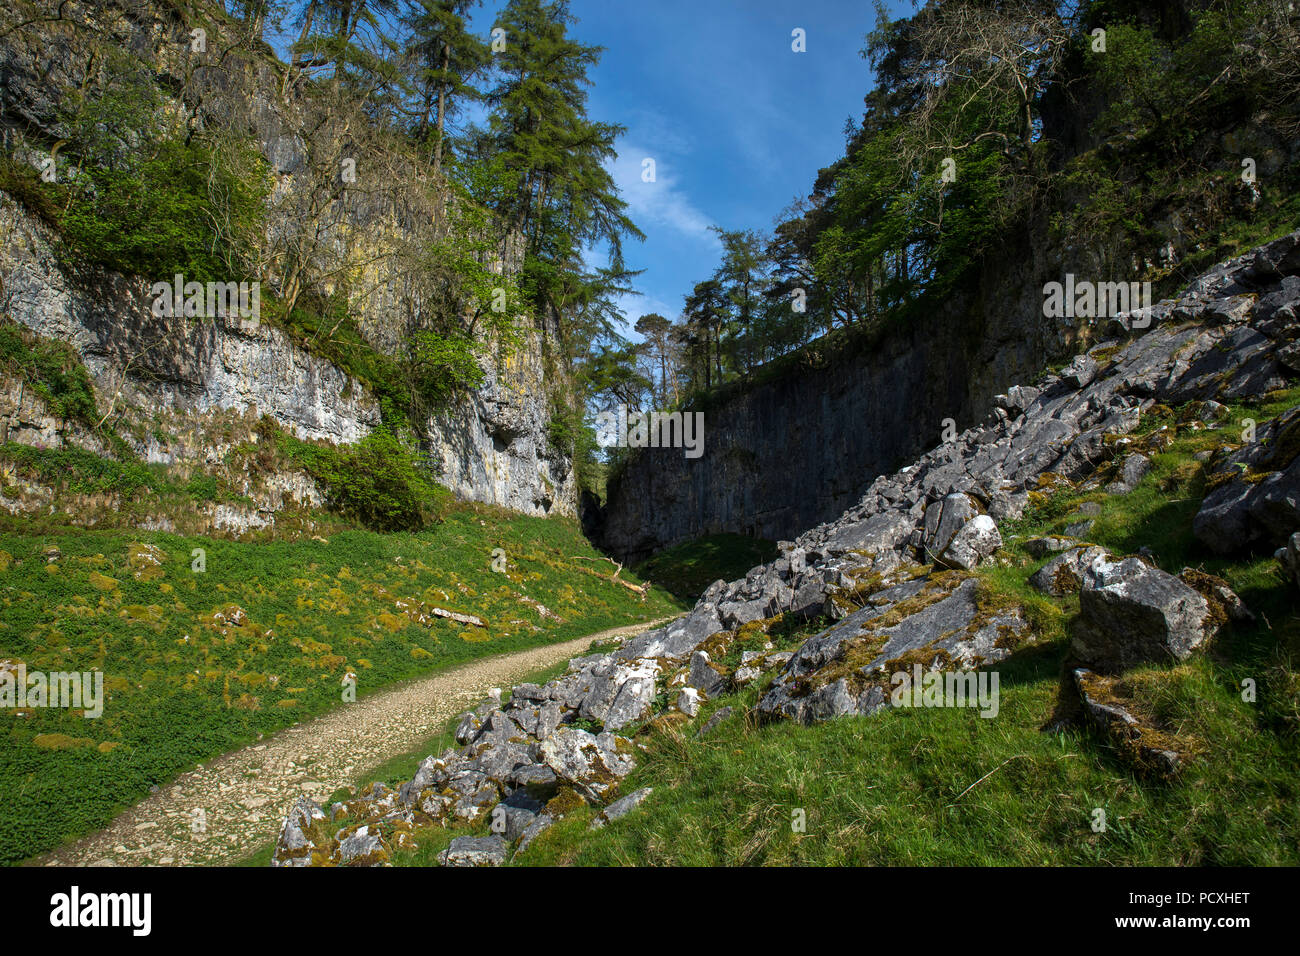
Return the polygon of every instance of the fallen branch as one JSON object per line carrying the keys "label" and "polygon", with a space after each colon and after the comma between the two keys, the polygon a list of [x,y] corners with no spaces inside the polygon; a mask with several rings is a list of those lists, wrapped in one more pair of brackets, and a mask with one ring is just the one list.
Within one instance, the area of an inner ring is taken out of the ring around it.
{"label": "fallen branch", "polygon": [[648,581],[639,586],[619,579],[623,566],[615,560],[607,556],[594,558],[585,556],[571,556],[571,560],[585,560],[589,561],[606,560],[615,565],[616,571],[610,576],[602,575],[594,571],[587,572],[603,580],[620,585],[638,594],[643,601],[651,585]]}

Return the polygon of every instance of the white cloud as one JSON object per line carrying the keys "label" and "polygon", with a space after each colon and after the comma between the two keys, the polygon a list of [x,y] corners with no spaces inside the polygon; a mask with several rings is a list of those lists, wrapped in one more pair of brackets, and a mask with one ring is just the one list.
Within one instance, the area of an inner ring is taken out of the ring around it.
{"label": "white cloud", "polygon": [[[718,247],[717,237],[709,230],[712,220],[694,204],[681,187],[675,174],[673,158],[661,151],[643,148],[626,140],[620,146],[619,155],[611,165],[610,170],[623,198],[627,202],[629,216],[645,231],[650,232],[648,227],[663,226],[705,244],[712,250]],[[647,159],[654,160],[655,181],[647,182],[643,180],[643,162]]]}

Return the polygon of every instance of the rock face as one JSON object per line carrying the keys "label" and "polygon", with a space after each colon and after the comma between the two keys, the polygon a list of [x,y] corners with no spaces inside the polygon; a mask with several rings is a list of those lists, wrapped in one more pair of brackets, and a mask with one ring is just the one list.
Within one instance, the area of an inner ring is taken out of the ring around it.
{"label": "rock face", "polygon": [[[809,526],[835,518],[868,491],[873,477],[915,457],[941,435],[943,421],[974,422],[994,403],[1008,421],[1042,422],[1038,454],[1046,455],[1054,441],[1075,439],[1074,422],[1054,420],[1064,394],[1093,396],[1100,404],[1086,410],[1089,431],[1108,413],[1113,433],[1126,415],[1158,392],[1161,401],[1224,400],[1280,387],[1284,362],[1292,361],[1300,283],[1296,279],[1294,234],[1207,272],[1178,299],[1098,324],[1088,334],[1123,336],[1143,329],[1146,349],[1126,350],[1124,375],[1099,347],[1075,359],[1061,374],[1034,386],[1012,386],[1077,348],[1077,331],[1042,317],[1042,283],[1068,272],[1096,274],[1100,266],[1070,262],[1081,250],[1061,251],[1046,263],[1035,252],[1025,268],[1007,271],[1004,258],[985,278],[976,301],[957,301],[882,338],[868,354],[837,354],[711,405],[706,415],[704,456],[692,460],[673,449],[652,449],[631,457],[621,479],[610,486],[602,533],[604,546],[632,560],[709,533],[733,532],[777,540],[792,538]],[[1083,440],[1067,464],[1075,468],[1098,448]],[[965,460],[971,450],[950,443],[953,461]],[[1121,394],[1131,400],[1128,406],[1106,404]],[[800,462],[796,475],[785,464]]]}
{"label": "rock face", "polygon": [[[336,154],[350,134],[312,112],[317,106],[282,89],[282,78],[266,61],[240,52],[218,20],[206,25],[209,45],[223,51],[219,66],[199,69],[184,55],[191,26],[170,4],[76,5],[58,10],[41,0],[51,17],[31,19],[23,30],[4,29],[0,51],[0,122],[7,140],[36,156],[58,141],[72,138],[59,113],[68,90],[86,88],[103,70],[104,57],[92,46],[107,39],[138,57],[172,112],[251,137],[268,162],[275,183],[267,208],[267,235],[282,236],[320,227],[312,257],[335,268],[357,289],[348,311],[370,346],[397,355],[406,318],[428,310],[431,292],[416,281],[398,249],[434,241],[433,188],[418,167],[392,171],[384,182],[333,200],[325,210],[312,206],[312,163]],[[127,277],[98,268],[66,268],[55,258],[52,232],[5,193],[0,192],[0,282],[9,316],[37,333],[71,343],[89,369],[104,404],[120,389],[122,406],[167,418],[228,413],[269,416],[300,437],[348,444],[362,438],[380,422],[378,401],[359,381],[269,324],[235,317],[172,319],[152,315],[149,284],[172,276]],[[568,456],[550,446],[547,428],[551,413],[543,350],[556,330],[544,321],[524,332],[522,346],[510,357],[484,356],[484,385],[426,422],[422,438],[441,482],[461,496],[533,514],[577,514],[576,482]],[[144,440],[137,450],[147,461],[194,463],[220,459],[226,449]],[[518,243],[507,241],[490,269],[517,273],[523,258]],[[61,435],[30,436],[47,447],[62,444]],[[60,20],[87,21],[80,30],[49,26]],[[143,432],[167,432],[152,417]],[[185,88],[191,99],[181,103],[175,91]]]}

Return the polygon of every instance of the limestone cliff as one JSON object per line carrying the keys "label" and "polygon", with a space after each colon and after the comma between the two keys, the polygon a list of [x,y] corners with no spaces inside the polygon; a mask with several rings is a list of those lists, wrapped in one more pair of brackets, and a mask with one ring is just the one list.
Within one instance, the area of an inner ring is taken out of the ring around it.
{"label": "limestone cliff", "polygon": [[[371,349],[396,356],[406,333],[438,297],[409,266],[409,256],[429,247],[456,215],[435,182],[400,155],[384,155],[292,83],[274,57],[221,44],[223,21],[163,4],[97,1],[58,5],[59,16],[17,27],[10,12],[0,38],[0,128],[7,153],[33,164],[68,136],[61,110],[65,94],[88,85],[104,68],[103,50],[127,51],[148,67],[170,110],[248,139],[266,160],[273,185],[266,212],[267,249],[282,246],[320,265],[322,295],[345,290],[352,318]],[[145,461],[199,465],[220,459],[224,448],[210,436],[180,441],[178,419],[232,412],[250,422],[265,414],[301,438],[352,444],[380,423],[380,403],[365,383],[272,323],[227,317],[199,320],[155,316],[149,307],[149,283],[160,278],[126,276],[59,256],[57,234],[22,204],[0,190],[0,302],[4,312],[33,331],[71,343],[94,378],[102,409],[128,409],[151,422],[125,436]],[[427,460],[439,469],[439,481],[463,497],[537,514],[575,514],[577,493],[570,460],[546,441],[553,382],[542,362],[553,330],[521,317],[523,345],[507,355],[490,346],[480,360],[486,376],[478,390],[457,395],[416,429]],[[336,154],[356,156],[361,171],[356,189],[321,189],[311,170],[338,168]],[[10,416],[11,439],[60,445],[59,428],[23,428]],[[296,281],[286,262],[269,255],[263,276],[281,291]],[[518,270],[518,256],[507,243],[490,267],[498,273]],[[190,50],[190,30],[199,24],[208,30],[208,55]]]}
{"label": "limestone cliff", "polygon": [[[704,455],[686,459],[679,449],[643,449],[631,455],[624,470],[611,479],[604,507],[588,517],[605,548],[630,561],[639,561],[664,548],[708,534],[732,532],[774,540],[791,539],[808,527],[834,518],[859,497],[874,479],[938,443],[950,418],[952,434],[968,427],[1014,382],[1030,380],[1044,368],[1064,361],[1098,337],[1100,322],[1043,316],[1044,284],[1067,275],[1128,278],[1145,274],[1172,276],[1181,261],[1199,254],[1202,210],[1174,210],[1158,226],[1161,242],[1138,248],[1113,237],[1054,243],[1047,227],[1048,209],[1025,223],[1017,241],[983,266],[972,287],[930,311],[889,327],[865,344],[842,348],[843,342],[815,341],[781,371],[723,391],[705,406]],[[1266,129],[1246,125],[1222,137],[1236,145],[1246,141],[1276,169],[1300,161],[1300,139],[1281,142]]]}

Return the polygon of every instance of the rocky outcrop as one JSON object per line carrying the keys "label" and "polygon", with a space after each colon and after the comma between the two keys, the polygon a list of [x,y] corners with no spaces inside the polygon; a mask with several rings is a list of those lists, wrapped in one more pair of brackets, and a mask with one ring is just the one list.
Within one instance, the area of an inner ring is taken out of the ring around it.
{"label": "rocky outcrop", "polygon": [[758,713],[810,723],[836,716],[872,714],[888,705],[896,685],[894,674],[908,674],[917,665],[925,672],[969,670],[1004,659],[1021,644],[1031,640],[1028,625],[1017,607],[991,608],[981,598],[978,581],[957,571],[918,579],[870,594],[870,604],[803,644],[784,667],[758,705]]}
{"label": "rocky outcrop", "polygon": [[[8,196],[0,192],[0,232],[10,238],[0,247],[0,282],[8,295],[7,315],[36,333],[72,345],[108,402],[120,391],[119,405],[132,408],[202,413],[227,410],[269,415],[302,438],[354,443],[379,423],[379,405],[358,380],[305,351],[269,325],[229,316],[200,320],[152,315],[147,282],[95,269],[90,276],[70,277],[54,253],[56,239],[49,228],[29,215]],[[153,450],[161,461],[170,457],[164,447]]]}
{"label": "rocky outcrop", "polygon": [[[1066,273],[1105,275],[1112,269],[1082,248],[1002,257],[990,268],[973,300],[954,300],[883,335],[859,355],[847,349],[818,354],[815,342],[803,363],[734,394],[716,397],[705,410],[704,455],[690,460],[674,449],[646,449],[630,457],[624,473],[611,482],[600,528],[604,546],[634,562],[661,549],[711,533],[732,532],[774,540],[790,538],[811,525],[833,519],[865,493],[873,477],[914,458],[941,435],[948,419],[960,426],[978,420],[995,400],[1012,421],[1041,399],[1034,387],[1009,387],[1100,336],[1126,336],[1133,317],[1125,314],[1076,326],[1042,316],[1042,283]],[[1266,392],[1297,359],[1291,344],[1299,278],[1295,274],[1295,239],[1291,237],[1205,273],[1178,302],[1170,300],[1137,317],[1138,327],[1176,327],[1193,321],[1200,331],[1149,363],[1135,355],[1133,373],[1176,377],[1178,382],[1133,379],[1128,396],[1141,401],[1160,383],[1162,401],[1179,404],[1199,398],[1227,399]],[[1114,369],[1096,347],[1040,387],[1078,393],[1093,388],[1095,376]],[[1096,449],[1081,443],[1075,453],[1096,457]],[[1126,477],[1131,479],[1142,466],[1135,461]],[[1203,348],[1211,338],[1222,348]]]}

